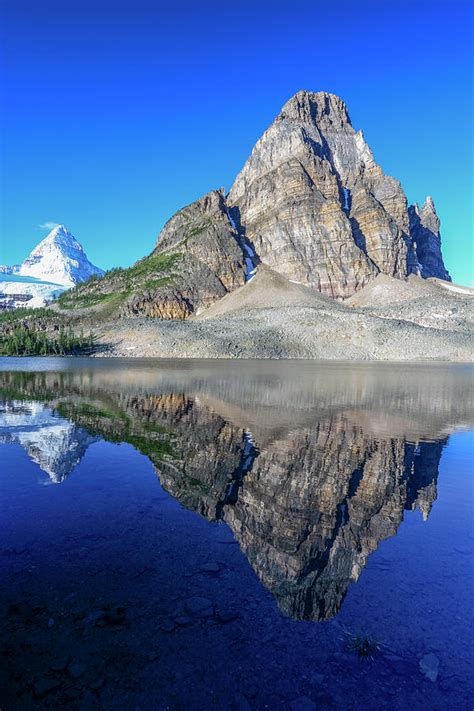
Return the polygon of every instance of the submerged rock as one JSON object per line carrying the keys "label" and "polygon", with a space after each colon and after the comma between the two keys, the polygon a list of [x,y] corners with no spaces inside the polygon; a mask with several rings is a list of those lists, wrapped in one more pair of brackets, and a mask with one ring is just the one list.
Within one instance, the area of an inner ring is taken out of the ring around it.
{"label": "submerged rock", "polygon": [[63,656],[59,656],[55,657],[50,667],[51,670],[57,672],[61,672],[65,670],[68,665],[69,659],[68,654]]}
{"label": "submerged rock", "polygon": [[289,703],[291,711],[316,711],[316,705],[308,696],[302,696]]}
{"label": "submerged rock", "polygon": [[423,656],[419,663],[420,670],[425,676],[433,682],[436,682],[438,675],[439,671],[440,661],[436,655],[432,653],[430,653]]}
{"label": "submerged rock", "polygon": [[34,683],[33,688],[34,695],[37,699],[41,699],[51,692],[59,688],[61,684],[59,680],[46,677],[38,678]]}
{"label": "submerged rock", "polygon": [[220,567],[217,563],[211,562],[203,564],[200,568],[200,572],[209,573],[217,573],[220,571]]}
{"label": "submerged rock", "polygon": [[213,616],[214,612],[214,608],[213,604],[209,599],[201,597],[196,596],[188,599],[185,604],[185,610],[190,614],[196,617],[201,618],[205,618]]}
{"label": "submerged rock", "polygon": [[76,679],[80,677],[84,674],[86,670],[86,666],[79,662],[74,662],[68,665],[68,672],[72,679]]}
{"label": "submerged rock", "polygon": [[173,632],[176,628],[176,623],[171,620],[167,618],[160,621],[158,625],[159,629],[163,631],[168,633]]}

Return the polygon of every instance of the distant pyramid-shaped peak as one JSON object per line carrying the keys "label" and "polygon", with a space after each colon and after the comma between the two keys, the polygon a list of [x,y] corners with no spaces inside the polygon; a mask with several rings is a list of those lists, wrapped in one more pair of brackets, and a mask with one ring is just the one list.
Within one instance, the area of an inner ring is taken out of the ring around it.
{"label": "distant pyramid-shaped peak", "polygon": [[35,253],[41,250],[42,246],[53,244],[63,248],[71,248],[83,253],[84,251],[82,246],[68,229],[63,225],[56,225],[48,234],[37,246],[33,251]]}
{"label": "distant pyramid-shaped peak", "polygon": [[92,264],[88,259],[82,246],[68,229],[63,225],[57,225],[50,232],[31,252],[27,259],[20,265],[19,275],[33,277],[38,279],[67,287],[71,287],[95,275],[99,276],[103,274],[103,270]]}

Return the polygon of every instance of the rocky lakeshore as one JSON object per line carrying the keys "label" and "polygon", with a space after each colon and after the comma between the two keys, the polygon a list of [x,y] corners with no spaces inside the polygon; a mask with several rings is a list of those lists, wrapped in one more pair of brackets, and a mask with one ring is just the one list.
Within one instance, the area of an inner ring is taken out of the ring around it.
{"label": "rocky lakeshore", "polygon": [[[178,358],[297,358],[368,360],[440,360],[465,362],[472,359],[473,345],[474,297],[468,290],[464,295],[448,290],[437,282],[427,283],[418,278],[409,283],[391,279],[391,283],[382,285],[385,295],[391,292],[395,302],[382,304],[367,294],[362,307],[340,303],[316,293],[308,288],[290,282],[269,269],[258,272],[253,280],[195,318],[186,320],[125,319],[112,323],[103,323],[97,331],[95,356],[114,356]],[[431,293],[420,295],[417,290],[426,288]],[[404,292],[403,300],[398,294]]]}

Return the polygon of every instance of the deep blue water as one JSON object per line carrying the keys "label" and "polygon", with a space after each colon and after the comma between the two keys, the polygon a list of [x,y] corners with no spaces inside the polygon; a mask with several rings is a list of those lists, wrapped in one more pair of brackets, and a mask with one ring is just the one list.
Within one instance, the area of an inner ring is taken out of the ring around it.
{"label": "deep blue water", "polygon": [[2,517],[0,608],[1,612],[1,710],[38,708],[147,709],[471,709],[473,696],[473,599],[474,585],[472,368],[468,366],[361,364],[96,361],[65,359],[2,359],[0,365],[0,502]]}

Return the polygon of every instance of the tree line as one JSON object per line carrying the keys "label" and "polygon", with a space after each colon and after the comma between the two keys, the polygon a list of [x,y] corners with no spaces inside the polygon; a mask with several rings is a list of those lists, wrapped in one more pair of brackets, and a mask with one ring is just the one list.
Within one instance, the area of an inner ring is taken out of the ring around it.
{"label": "tree line", "polygon": [[86,336],[82,330],[77,336],[71,328],[60,327],[57,333],[51,336],[44,331],[31,330],[27,325],[19,325],[7,334],[0,337],[0,355],[12,356],[33,355],[64,355],[87,351],[92,349],[94,345],[94,338],[92,332]]}

